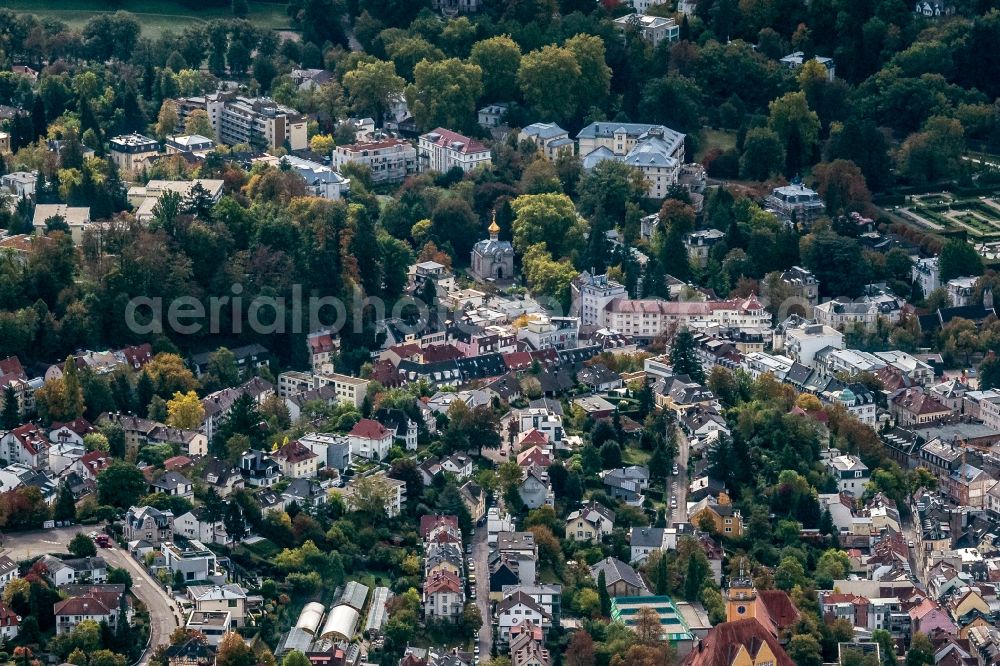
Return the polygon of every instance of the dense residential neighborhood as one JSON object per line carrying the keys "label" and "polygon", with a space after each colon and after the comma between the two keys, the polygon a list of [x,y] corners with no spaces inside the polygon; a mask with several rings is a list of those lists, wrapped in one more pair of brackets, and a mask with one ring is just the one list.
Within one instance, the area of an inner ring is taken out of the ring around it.
{"label": "dense residential neighborhood", "polygon": [[238,0],[44,3],[10,0],[0,13],[0,664],[109,666],[1000,666],[1000,321],[993,297],[1000,284],[1000,8],[989,2],[646,0]]}

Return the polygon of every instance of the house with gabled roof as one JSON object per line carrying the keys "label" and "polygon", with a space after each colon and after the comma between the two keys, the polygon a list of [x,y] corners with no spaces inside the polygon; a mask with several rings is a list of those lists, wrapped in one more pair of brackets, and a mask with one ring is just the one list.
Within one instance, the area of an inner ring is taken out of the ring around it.
{"label": "house with gabled roof", "polygon": [[72,631],[82,622],[88,620],[114,627],[118,618],[119,610],[117,606],[109,607],[103,600],[91,595],[72,597],[54,604],[53,611],[55,616],[56,634],[60,635]]}
{"label": "house with gabled roof", "polygon": [[58,422],[53,422],[48,433],[48,438],[50,442],[54,444],[65,443],[71,443],[80,446],[84,446],[84,437],[88,434],[97,432],[96,428],[88,421],[82,417],[66,423]]}
{"label": "house with gabled roof", "polygon": [[460,617],[464,604],[464,592],[460,578],[452,572],[442,570],[438,570],[428,577],[423,586],[423,602],[425,618],[429,620],[436,619],[444,619],[455,621]]}
{"label": "house with gabled roof", "polygon": [[47,571],[46,576],[55,586],[60,587],[72,583],[84,582],[89,583],[104,583],[107,579],[107,563],[102,557],[95,557],[76,558],[61,560],[50,555],[44,555],[41,561]]}
{"label": "house with gabled roof", "polygon": [[459,488],[459,493],[470,515],[471,520],[477,524],[486,514],[486,493],[480,485],[473,481],[469,480]]}
{"label": "house with gabled roof", "polygon": [[384,460],[388,453],[392,443],[393,435],[387,428],[377,421],[363,418],[358,421],[349,433],[352,454],[371,460]]}
{"label": "house with gabled roof", "polygon": [[612,557],[607,557],[589,568],[595,583],[599,580],[600,573],[604,574],[608,594],[613,597],[623,596],[628,597],[650,594],[647,586],[637,571],[624,562]]}
{"label": "house with gabled roof", "polygon": [[518,453],[516,460],[517,464],[524,468],[528,468],[536,466],[543,468],[551,466],[552,460],[545,447],[538,445],[532,445]]}
{"label": "house with gabled roof", "polygon": [[163,511],[150,506],[144,506],[138,507],[134,506],[129,508],[125,516],[123,533],[126,541],[130,542],[138,540],[143,540],[155,547],[162,543],[171,542],[174,537],[173,527],[174,515],[170,510]]}
{"label": "house with gabled roof", "polygon": [[3,457],[10,463],[18,463],[34,469],[46,468],[48,464],[48,451],[51,445],[50,441],[40,427],[32,423],[26,423],[14,429],[0,437],[0,449],[3,453]]}
{"label": "house with gabled roof", "polygon": [[189,479],[177,472],[173,471],[167,471],[160,476],[150,484],[150,491],[154,493],[162,493],[170,496],[183,497],[187,498],[193,496],[193,485]]}
{"label": "house with gabled roof", "polygon": [[614,527],[615,513],[598,502],[590,501],[568,515],[566,519],[566,538],[576,541],[599,543],[603,538],[611,533]]}
{"label": "house with gabled roof", "polygon": [[244,487],[244,480],[238,469],[229,463],[213,457],[202,467],[202,481],[209,489],[213,489],[222,498],[228,497],[233,491]]}
{"label": "house with gabled roof", "polygon": [[517,592],[504,599],[496,607],[497,628],[497,638],[500,643],[509,643],[512,631],[519,629],[522,624],[529,622],[536,626],[543,627],[551,625],[551,615],[529,595],[523,592]]}
{"label": "house with gabled roof", "polygon": [[413,420],[401,409],[379,408],[372,417],[391,432],[394,440],[402,443],[406,451],[416,451],[418,444],[418,424]]}
{"label": "house with gabled roof", "polygon": [[310,449],[297,440],[292,440],[285,443],[275,451],[271,452],[271,457],[277,462],[283,476],[290,479],[307,479],[316,476],[318,468],[319,456]]}
{"label": "house with gabled roof", "polygon": [[534,509],[544,505],[554,506],[555,500],[548,474],[544,467],[532,466],[524,469],[524,475],[517,492],[527,508]]}

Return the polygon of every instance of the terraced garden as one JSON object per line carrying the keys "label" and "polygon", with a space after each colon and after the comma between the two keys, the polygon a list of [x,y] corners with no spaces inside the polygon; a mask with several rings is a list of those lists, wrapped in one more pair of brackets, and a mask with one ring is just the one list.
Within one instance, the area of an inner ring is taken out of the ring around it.
{"label": "terraced garden", "polygon": [[991,197],[957,199],[946,193],[914,197],[897,210],[898,214],[919,226],[932,231],[943,232],[965,231],[971,238],[978,240],[1000,240],[1000,201]]}

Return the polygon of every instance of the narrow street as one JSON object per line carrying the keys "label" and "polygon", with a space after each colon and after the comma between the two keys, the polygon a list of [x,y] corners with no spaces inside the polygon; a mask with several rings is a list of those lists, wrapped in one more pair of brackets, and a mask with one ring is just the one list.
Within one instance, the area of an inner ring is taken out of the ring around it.
{"label": "narrow street", "polygon": [[672,493],[677,499],[677,508],[671,511],[671,518],[678,521],[687,521],[686,511],[687,493],[689,488],[688,467],[690,452],[690,444],[686,435],[680,427],[675,428],[678,447],[678,454],[675,460],[678,468],[678,474],[669,477],[668,483],[676,484]]}
{"label": "narrow street", "polygon": [[[166,643],[179,622],[174,603],[160,585],[145,570],[124,551],[114,548],[98,548],[98,556],[103,557],[108,565],[129,571],[133,581],[132,592],[148,609],[150,620],[150,642],[136,666],[145,666],[156,646]],[[90,533],[95,527],[73,526],[73,527],[7,534],[3,536],[3,553],[16,562],[49,553],[66,553],[68,543],[77,532]]]}
{"label": "narrow street", "polygon": [[488,566],[489,546],[487,540],[488,533],[485,524],[477,528],[473,541],[473,558],[476,569],[476,601],[482,617],[483,623],[479,633],[478,643],[480,647],[480,658],[483,663],[490,658],[493,640],[492,620],[489,596],[489,570]]}

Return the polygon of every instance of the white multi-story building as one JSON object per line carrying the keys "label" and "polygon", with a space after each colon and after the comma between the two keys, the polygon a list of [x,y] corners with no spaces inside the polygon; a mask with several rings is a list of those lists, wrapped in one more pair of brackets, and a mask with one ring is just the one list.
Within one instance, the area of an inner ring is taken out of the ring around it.
{"label": "white multi-story building", "polygon": [[572,310],[580,319],[581,326],[588,326],[603,325],[606,308],[611,301],[621,298],[628,298],[627,291],[623,285],[612,280],[605,275],[591,275],[585,272],[578,277],[571,285],[572,299]]}
{"label": "white multi-story building", "polygon": [[680,25],[672,18],[646,15],[639,13],[634,13],[615,19],[616,28],[624,35],[630,30],[635,29],[644,41],[651,43],[654,47],[664,41],[675,42],[680,39]]}
{"label": "white multi-story building", "polygon": [[978,278],[974,277],[959,277],[948,281],[945,286],[952,306],[959,307],[966,306],[972,304],[975,287]]}
{"label": "white multi-story building", "polygon": [[457,167],[466,173],[478,166],[486,166],[491,164],[491,154],[489,149],[479,141],[440,127],[419,137],[418,154],[420,169],[437,171],[443,173]]}
{"label": "white multi-story building", "polygon": [[251,98],[226,92],[220,92],[201,97],[186,98],[177,101],[182,117],[196,109],[204,109],[207,113],[217,140],[228,145],[247,144],[251,145],[258,144],[268,148],[277,148],[286,146],[292,150],[302,150],[308,148],[307,122],[306,117],[290,107],[277,104],[274,100],[265,97]]}
{"label": "white multi-story building", "polygon": [[825,205],[817,192],[799,183],[775,188],[765,200],[765,206],[785,220],[790,220],[794,217],[797,222],[801,223],[813,221],[825,212]]}
{"label": "white multi-story building", "polygon": [[934,368],[927,363],[905,352],[897,350],[891,350],[882,352],[874,352],[876,357],[898,370],[905,376],[922,386],[928,386],[932,384],[934,379]]}
{"label": "white multi-story building", "polygon": [[347,164],[355,164],[369,167],[373,183],[394,182],[401,182],[408,176],[417,172],[417,152],[411,143],[397,138],[386,138],[375,141],[354,143],[335,147],[332,156],[332,166],[339,171]]}
{"label": "white multi-story building", "polygon": [[569,137],[568,132],[555,123],[539,123],[531,124],[523,128],[518,136],[518,142],[532,141],[548,160],[555,161],[561,153],[573,154],[574,142]]}
{"label": "white multi-story building", "polygon": [[33,198],[35,194],[35,188],[38,176],[37,172],[33,171],[21,171],[6,174],[0,177],[0,186],[8,190],[17,198]]}
{"label": "white multi-story building", "polygon": [[752,378],[756,380],[761,376],[768,373],[772,374],[777,380],[783,381],[795,361],[785,356],[768,354],[763,352],[752,352],[749,354],[745,355],[742,364],[743,367]]}
{"label": "white multi-story building", "polygon": [[911,270],[912,281],[920,286],[924,297],[941,286],[939,263],[937,257],[916,259],[913,264]]}
{"label": "white multi-story building", "polygon": [[350,180],[328,166],[314,161],[308,160],[292,155],[286,155],[275,161],[279,164],[285,163],[305,180],[306,186],[306,191],[309,195],[324,198],[330,200],[338,200],[346,197],[350,191]]}
{"label": "white multi-story building", "polygon": [[542,315],[534,315],[525,326],[517,329],[517,339],[526,341],[533,349],[538,350],[547,348],[564,349],[576,347],[579,339],[580,319],[575,317],[549,317]]}
{"label": "white multi-story building", "polygon": [[770,328],[772,318],[756,298],[752,296],[746,299],[734,299],[722,301],[701,301],[683,302],[646,299],[640,300],[619,298],[609,302],[602,313],[599,325],[633,337],[638,341],[649,341],[677,327],[682,327],[701,322],[712,323],[728,328]]}
{"label": "white multi-story building", "polygon": [[849,387],[845,387],[839,390],[827,393],[823,396],[827,401],[843,406],[847,411],[860,421],[868,425],[874,426],[876,421],[876,409],[875,398],[871,391],[859,384],[853,384]]}
{"label": "white multi-story building", "polygon": [[633,9],[639,14],[645,14],[650,8],[666,4],[666,0],[630,0],[630,3]]}
{"label": "white multi-story building", "polygon": [[847,492],[859,497],[864,492],[865,486],[870,476],[869,468],[855,455],[841,455],[831,458],[828,462],[829,471],[837,480],[838,490],[842,493]]}
{"label": "white multi-story building", "polygon": [[841,349],[837,350],[830,350],[814,356],[814,366],[827,376],[834,376],[841,372],[850,375],[862,373],[873,373],[886,366],[886,362],[871,353],[853,349]]}
{"label": "white multi-story building", "polygon": [[647,180],[647,195],[654,199],[662,199],[672,185],[676,185],[685,154],[685,135],[661,125],[603,122],[596,122],[583,128],[576,137],[584,169],[588,171],[604,160],[611,159],[625,163],[639,170]]}
{"label": "white multi-story building", "polygon": [[777,352],[783,350],[792,359],[804,365],[812,366],[816,352],[826,347],[843,348],[844,344],[843,334],[832,327],[801,320],[798,325],[785,327],[783,336],[779,336],[776,331],[774,339],[774,347]]}
{"label": "white multi-story building", "polygon": [[145,167],[149,159],[159,154],[159,145],[156,140],[133,132],[132,134],[113,137],[109,141],[110,148],[109,153],[112,160],[120,172],[126,177],[130,177]]}
{"label": "white multi-story building", "polygon": [[557,445],[562,442],[564,433],[562,417],[549,409],[542,407],[535,407],[531,408],[521,409],[512,411],[508,432],[511,426],[516,427],[516,432],[521,435],[535,429],[545,434],[550,445]]}
{"label": "white multi-story building", "polygon": [[316,374],[316,388],[331,385],[335,388],[338,403],[349,404],[358,409],[362,407],[370,381],[360,378],[327,371],[329,367],[323,367],[321,372]]}

